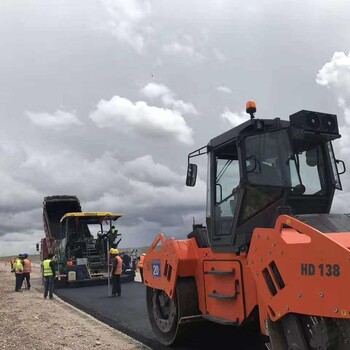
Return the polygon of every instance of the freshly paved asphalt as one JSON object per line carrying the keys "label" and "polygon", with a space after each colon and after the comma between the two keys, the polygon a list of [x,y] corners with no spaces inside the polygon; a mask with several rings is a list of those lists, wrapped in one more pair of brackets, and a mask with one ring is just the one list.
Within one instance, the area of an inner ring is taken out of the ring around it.
{"label": "freshly paved asphalt", "polygon": [[[164,350],[169,348],[159,344],[151,328],[148,318],[146,303],[146,288],[143,284],[136,282],[122,283],[122,296],[113,298],[108,296],[107,285],[76,288],[58,289],[54,291],[60,298],[100,320],[156,350]],[[200,349],[210,349],[214,348],[223,349],[248,350],[256,350],[265,349],[262,338],[257,335],[258,331],[247,330],[240,328],[233,328],[226,326],[222,326],[208,322],[204,322],[191,333],[191,340],[184,346],[170,348],[175,350]]]}

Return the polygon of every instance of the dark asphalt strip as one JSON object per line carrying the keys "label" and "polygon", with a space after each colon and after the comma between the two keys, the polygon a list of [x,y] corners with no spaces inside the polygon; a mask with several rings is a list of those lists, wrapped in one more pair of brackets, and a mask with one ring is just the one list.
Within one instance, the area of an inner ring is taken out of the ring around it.
{"label": "dark asphalt strip", "polygon": [[146,307],[145,286],[135,281],[130,283],[122,284],[122,297],[109,297],[107,293],[107,286],[98,286],[78,288],[57,289],[55,292],[61,299],[96,318],[101,321],[148,346],[156,350],[170,349],[161,345],[154,336],[148,318]]}
{"label": "dark asphalt strip", "polygon": [[191,337],[185,346],[165,347],[158,342],[151,328],[148,318],[146,303],[146,290],[143,284],[135,282],[122,284],[122,297],[108,297],[107,286],[97,286],[78,288],[57,289],[55,292],[61,299],[114,328],[128,335],[155,350],[167,350],[172,349],[177,350],[210,349],[226,349],[233,348],[236,350],[258,350],[265,349],[258,330],[247,329],[243,327],[235,328],[220,325],[204,321],[191,329]]}

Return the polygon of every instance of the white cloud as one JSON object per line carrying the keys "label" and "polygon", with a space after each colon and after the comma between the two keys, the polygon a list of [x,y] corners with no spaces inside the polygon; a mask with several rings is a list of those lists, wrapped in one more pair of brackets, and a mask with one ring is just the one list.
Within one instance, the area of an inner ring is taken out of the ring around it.
{"label": "white cloud", "polygon": [[145,86],[145,87],[141,89],[141,93],[147,97],[151,99],[160,98],[165,106],[171,107],[178,111],[183,113],[187,113],[197,115],[198,113],[197,109],[191,103],[187,103],[181,100],[176,99],[176,95],[166,86],[162,84],[150,83]]}
{"label": "white cloud", "polygon": [[121,42],[132,46],[139,54],[144,48],[147,34],[153,29],[150,26],[142,25],[142,21],[151,14],[152,10],[151,3],[145,0],[142,1],[136,0],[118,1],[108,0],[102,0],[105,8],[110,17],[110,20],[107,26],[111,33]]}
{"label": "white cloud", "polygon": [[[342,136],[341,139],[334,142],[335,151],[337,155],[337,157],[342,158],[347,162],[350,158],[350,52],[347,56],[344,52],[335,52],[331,60],[324,65],[319,71],[316,77],[316,81],[319,85],[327,87],[336,97],[338,105],[343,111],[343,115],[338,116],[339,123],[341,126],[343,119],[346,124],[342,126],[340,132]],[[343,185],[343,192],[336,192],[332,211],[344,212],[344,208],[347,208],[350,198],[350,179],[346,176],[341,176],[341,180]]]}
{"label": "white cloud", "polygon": [[58,110],[52,114],[44,112],[43,113],[39,113],[28,111],[26,113],[27,117],[36,125],[43,128],[57,130],[62,130],[67,128],[72,125],[82,125],[82,124],[77,117],[75,112],[66,112]]}
{"label": "white cloud", "polygon": [[141,89],[141,92],[147,97],[152,99],[155,98],[160,97],[164,95],[173,94],[170,90],[169,88],[162,84],[150,83]]}
{"label": "white cloud", "polygon": [[217,91],[230,94],[232,93],[232,90],[229,88],[225,86],[218,86],[217,89]]}
{"label": "white cloud", "polygon": [[316,79],[317,83],[321,85],[330,87],[334,87],[338,89],[344,89],[350,95],[350,52],[347,56],[344,52],[335,52],[332,57],[330,62],[327,62],[320,70],[317,75]]}
{"label": "white cloud", "polygon": [[221,118],[226,121],[233,127],[235,127],[239,125],[248,120],[246,112],[243,109],[240,113],[234,112],[232,112],[227,109],[224,113],[221,114]]}
{"label": "white cloud", "polygon": [[196,51],[194,47],[189,44],[182,44],[176,41],[173,41],[172,43],[165,45],[162,47],[162,51],[164,54],[177,56],[181,56],[186,58],[195,59],[200,59],[198,60],[204,59],[204,56],[200,53]]}
{"label": "white cloud", "polygon": [[134,103],[127,99],[115,95],[110,101],[102,100],[98,103],[96,110],[89,115],[91,119],[99,128],[109,127],[113,127],[119,130],[123,130],[121,124],[125,125],[146,137],[152,137],[156,136],[165,138],[172,137],[182,143],[189,144],[193,143],[193,134],[192,130],[187,124],[181,113],[167,109],[150,106],[145,102],[139,101]]}
{"label": "white cloud", "polygon": [[169,186],[173,184],[183,184],[184,180],[182,176],[180,176],[174,172],[164,165],[155,163],[151,155],[147,155],[136,159],[132,161],[126,162],[123,167],[123,171],[128,177],[132,178],[137,181],[145,182],[151,184],[155,186]]}
{"label": "white cloud", "polygon": [[350,52],[347,56],[344,52],[335,52],[332,57],[330,61],[325,64],[319,71],[316,78],[316,82],[320,85],[328,88],[334,93],[337,98],[339,107],[343,108],[346,123],[350,126]]}

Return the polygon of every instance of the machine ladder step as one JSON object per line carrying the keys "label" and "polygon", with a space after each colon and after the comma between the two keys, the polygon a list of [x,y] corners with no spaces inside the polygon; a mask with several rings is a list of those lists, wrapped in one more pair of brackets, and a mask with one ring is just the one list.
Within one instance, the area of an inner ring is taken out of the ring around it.
{"label": "machine ladder step", "polygon": [[233,300],[237,299],[237,293],[236,293],[232,295],[228,295],[216,293],[215,292],[207,295],[209,296],[207,297],[214,298],[221,300]]}

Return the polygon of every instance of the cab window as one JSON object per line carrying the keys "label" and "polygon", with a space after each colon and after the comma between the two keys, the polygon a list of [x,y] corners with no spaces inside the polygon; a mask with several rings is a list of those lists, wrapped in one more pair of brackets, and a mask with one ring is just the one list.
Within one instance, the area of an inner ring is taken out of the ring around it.
{"label": "cab window", "polygon": [[[294,187],[301,184],[305,187],[302,194],[309,195],[321,195],[326,193],[326,189],[325,168],[324,159],[322,149],[320,145],[314,147],[304,151],[299,152],[293,156],[293,161],[290,165],[290,170],[292,182],[292,186]],[[299,174],[297,173],[299,168]]]}
{"label": "cab window", "polygon": [[247,179],[250,184],[257,185],[262,185],[284,187],[290,187],[290,181],[289,166],[287,160],[291,153],[290,149],[289,138],[286,130],[278,130],[280,131],[269,132],[247,137],[245,141],[245,166]]}
{"label": "cab window", "polygon": [[215,235],[229,235],[230,233],[235,214],[238,194],[238,187],[240,179],[239,172],[239,164],[238,159],[230,159],[224,158],[220,155],[216,155],[216,181],[215,204],[214,208],[215,218]]}

